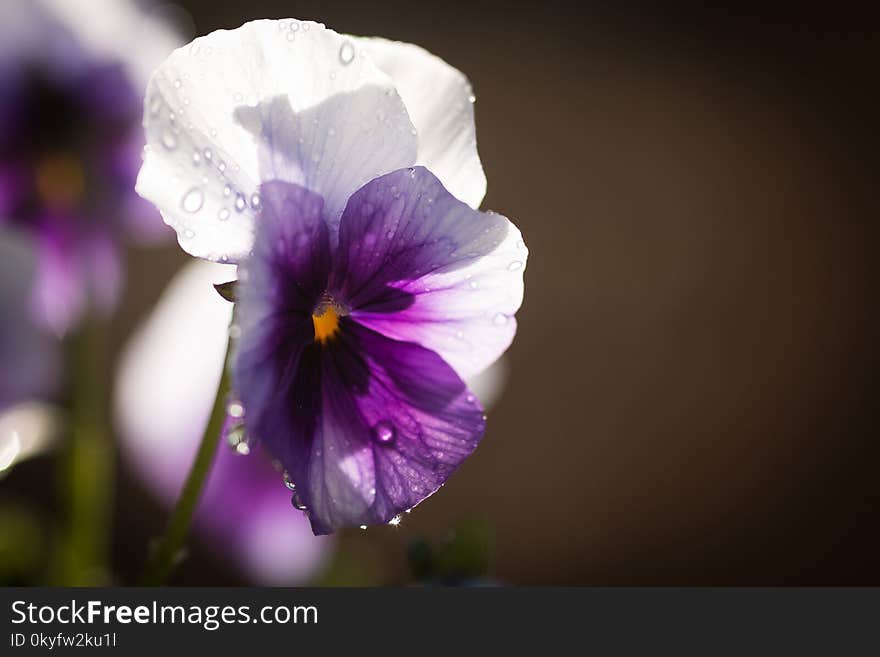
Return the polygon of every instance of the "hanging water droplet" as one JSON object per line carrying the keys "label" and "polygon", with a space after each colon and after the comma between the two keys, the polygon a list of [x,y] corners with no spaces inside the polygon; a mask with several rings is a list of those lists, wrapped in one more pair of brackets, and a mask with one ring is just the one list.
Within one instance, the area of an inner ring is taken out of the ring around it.
{"label": "hanging water droplet", "polygon": [[246,456],[250,454],[250,447],[246,441],[243,441],[238,443],[235,447],[235,452],[239,455]]}
{"label": "hanging water droplet", "polygon": [[389,422],[384,420],[377,423],[373,428],[373,435],[375,440],[379,443],[385,445],[389,445],[394,442],[396,436],[395,427]]}
{"label": "hanging water droplet", "polygon": [[237,195],[234,203],[236,211],[241,212],[247,207],[246,201],[243,195],[239,193]]}
{"label": "hanging water droplet", "polygon": [[345,41],[341,46],[339,52],[339,58],[341,63],[346,66],[350,64],[353,60],[355,56],[355,49],[353,45],[350,41]]}
{"label": "hanging water droplet", "polygon": [[508,270],[511,271],[515,271],[519,270],[522,266],[523,262],[516,260],[518,261],[512,261],[508,266]]}
{"label": "hanging water droplet", "polygon": [[367,525],[361,525],[358,527],[362,530],[366,530],[367,529]]}
{"label": "hanging water droplet", "polygon": [[234,400],[229,403],[227,407],[227,411],[228,415],[234,418],[240,418],[244,417],[245,412],[242,403],[236,400]]}
{"label": "hanging water droplet", "polygon": [[508,316],[503,313],[496,313],[494,316],[492,321],[494,325],[498,326],[502,326],[506,324],[508,320]]}
{"label": "hanging water droplet", "polygon": [[282,479],[285,486],[291,491],[296,491],[296,485],[292,480],[288,471],[285,470],[282,475]]}
{"label": "hanging water droplet", "polygon": [[398,514],[389,520],[388,524],[392,526],[399,526],[402,520],[401,515]]}
{"label": "hanging water droplet", "polygon": [[202,190],[197,187],[193,187],[185,194],[182,200],[182,206],[185,211],[192,213],[198,212],[201,209],[204,202],[204,196]]}
{"label": "hanging water droplet", "polygon": [[[229,430],[226,435],[226,439],[231,448],[236,452],[240,454],[245,454],[249,453],[248,438],[243,424],[238,424]],[[245,448],[239,449],[240,445],[245,445]]]}
{"label": "hanging water droplet", "polygon": [[307,506],[302,500],[300,495],[298,491],[294,491],[291,497],[291,503],[294,508],[300,511],[307,511]]}

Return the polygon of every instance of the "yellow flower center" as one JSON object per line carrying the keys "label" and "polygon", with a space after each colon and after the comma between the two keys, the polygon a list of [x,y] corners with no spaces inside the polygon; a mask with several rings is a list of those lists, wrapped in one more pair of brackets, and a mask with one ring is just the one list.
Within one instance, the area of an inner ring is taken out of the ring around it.
{"label": "yellow flower center", "polygon": [[339,316],[334,308],[331,304],[328,304],[321,309],[320,314],[312,314],[315,334],[315,340],[320,343],[324,344],[337,334],[339,330]]}
{"label": "yellow flower center", "polygon": [[60,207],[64,208],[74,206],[81,198],[84,191],[84,174],[81,164],[71,155],[64,153],[55,153],[42,160],[37,167],[35,185],[37,191],[43,202],[52,207]]}

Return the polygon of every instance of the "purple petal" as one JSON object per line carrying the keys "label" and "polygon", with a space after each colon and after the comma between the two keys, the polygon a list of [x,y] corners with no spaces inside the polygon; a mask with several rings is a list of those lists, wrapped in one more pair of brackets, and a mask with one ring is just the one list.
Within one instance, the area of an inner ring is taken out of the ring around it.
{"label": "purple petal", "polygon": [[326,287],[329,274],[330,256],[328,228],[321,216],[323,205],[321,197],[297,185],[274,181],[261,186],[262,213],[252,255],[241,269],[237,308],[241,334],[236,351],[233,370],[233,386],[240,394],[249,415],[259,417],[271,413],[293,381],[303,349],[314,340],[314,330],[311,313]]}
{"label": "purple petal", "polygon": [[339,246],[330,287],[332,295],[345,299],[355,320],[394,339],[415,342],[438,353],[464,377],[477,374],[497,359],[509,345],[516,331],[513,316],[522,302],[524,269],[527,251],[515,226],[500,214],[478,212],[454,198],[428,170],[420,167],[393,172],[369,182],[350,198],[340,224]]}
{"label": "purple petal", "polygon": [[[283,382],[272,367],[253,372],[266,380],[255,388],[278,390],[273,404],[263,406],[242,388],[249,426],[288,470],[317,534],[327,534],[341,527],[385,523],[433,494],[476,447],[486,426],[481,406],[454,371],[434,353],[414,344],[391,340],[344,318],[339,336],[325,346],[314,342],[299,351],[296,376],[292,382]],[[275,355],[284,363],[288,356],[281,351]],[[250,411],[256,401],[260,409],[258,415]]]}

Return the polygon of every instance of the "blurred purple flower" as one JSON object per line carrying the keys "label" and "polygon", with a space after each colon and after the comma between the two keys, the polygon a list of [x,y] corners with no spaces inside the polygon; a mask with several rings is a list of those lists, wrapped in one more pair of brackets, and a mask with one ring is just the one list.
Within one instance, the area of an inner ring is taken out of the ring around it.
{"label": "blurred purple flower", "polygon": [[34,328],[28,312],[28,295],[35,271],[35,255],[30,244],[23,240],[8,236],[0,239],[0,412],[16,403],[35,398],[50,397],[57,387],[60,361],[57,344]]}
{"label": "blurred purple flower", "polygon": [[[223,364],[232,305],[218,297],[211,284],[228,280],[235,268],[195,261],[186,267],[171,283],[154,311],[124,350],[118,371],[115,405],[123,458],[151,491],[168,507],[174,503],[192,462],[213,401]],[[207,545],[234,561],[251,580],[264,585],[286,585],[304,583],[317,574],[333,552],[333,540],[313,537],[303,516],[291,513],[290,496],[269,458],[258,450],[246,457],[235,454],[232,449],[220,449],[198,508],[195,523]]]}
{"label": "blurred purple flower", "polygon": [[57,344],[32,325],[28,311],[29,293],[35,267],[33,248],[26,241],[8,236],[0,239],[0,473],[16,462],[43,451],[54,437],[57,411],[43,402],[52,396],[57,387],[60,361]]}
{"label": "blurred purple flower", "polygon": [[233,386],[243,405],[237,424],[280,461],[295,490],[294,504],[305,510],[317,535],[343,527],[391,522],[436,491],[476,447],[486,425],[481,404],[463,379],[483,372],[508,348],[516,331],[515,314],[521,303],[527,250],[516,227],[501,215],[476,211],[486,189],[477,153],[470,85],[461,73],[416,46],[340,35],[312,22],[259,20],[232,31],[218,31],[175,52],[151,78],[144,117],[149,143],[137,190],[158,205],[187,252],[211,260],[241,264],[236,317],[241,332],[232,367]]}
{"label": "blurred purple flower", "polygon": [[146,72],[177,44],[170,31],[126,0],[97,0],[84,7],[73,0],[4,0],[0,10],[0,228],[33,238],[39,253],[39,267],[32,298],[32,310],[42,322],[60,335],[72,327],[87,306],[105,310],[113,306],[121,284],[120,246],[125,240],[152,241],[163,235],[156,211],[136,196],[133,189],[143,145],[140,123]]}

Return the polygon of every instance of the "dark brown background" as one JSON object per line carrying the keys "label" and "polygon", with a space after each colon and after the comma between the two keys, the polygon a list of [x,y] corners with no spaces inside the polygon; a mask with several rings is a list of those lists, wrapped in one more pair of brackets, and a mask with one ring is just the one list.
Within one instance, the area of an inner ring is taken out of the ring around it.
{"label": "dark brown background", "polygon": [[[479,451],[446,486],[400,526],[343,535],[345,553],[381,572],[385,582],[406,582],[404,548],[415,535],[438,537],[463,518],[487,518],[493,532],[492,574],[513,584],[880,584],[876,426],[877,314],[872,262],[876,249],[876,151],[868,141],[876,131],[871,92],[877,81],[876,32],[868,19],[840,8],[724,12],[684,6],[621,11],[543,3],[333,2],[192,0],[183,2],[199,35],[259,17],[315,18],[342,32],[388,36],[421,44],[467,73],[475,88],[479,148],[490,186],[483,206],[506,214],[519,225],[531,251],[518,337],[509,355],[511,376]],[[125,580],[138,572],[146,540],[160,531],[165,516],[135,484],[122,480],[118,499],[116,565]],[[135,255],[129,295],[117,330],[121,339],[184,258],[172,247]],[[178,583],[229,583],[237,580],[215,557],[197,550]],[[24,468],[12,476],[23,491],[35,488]]]}

